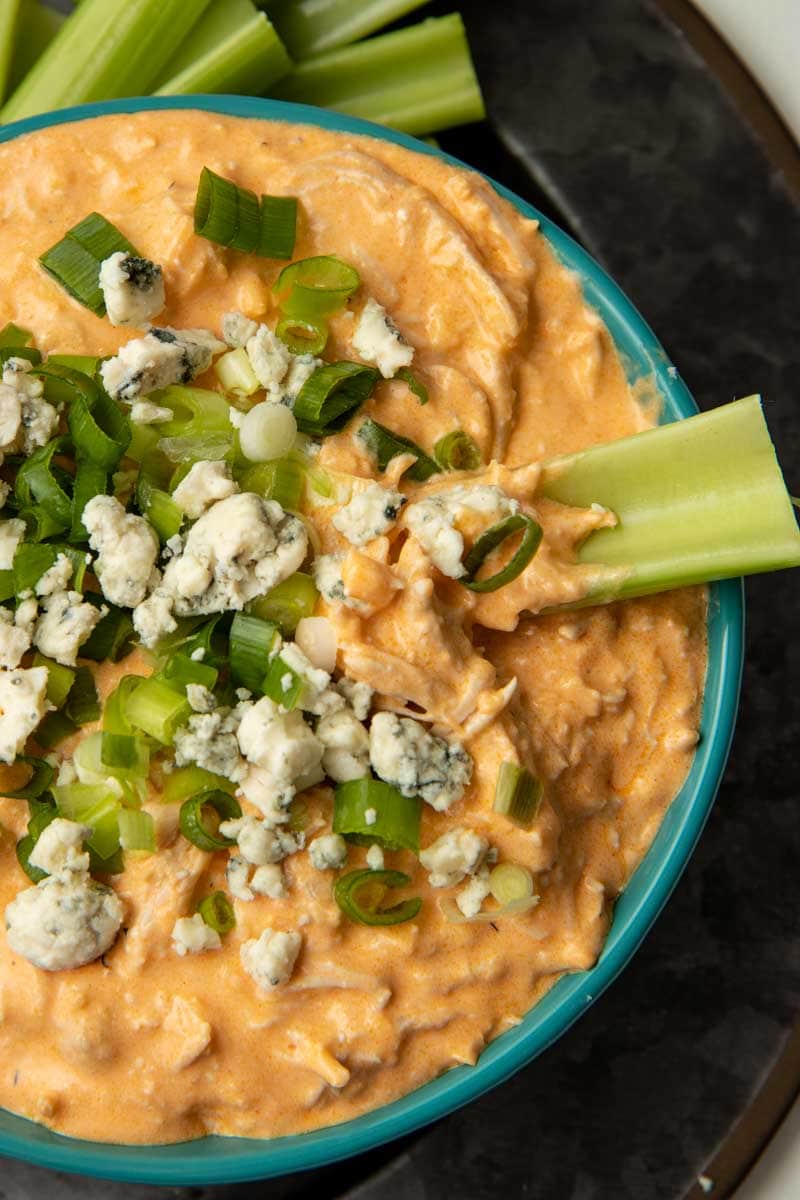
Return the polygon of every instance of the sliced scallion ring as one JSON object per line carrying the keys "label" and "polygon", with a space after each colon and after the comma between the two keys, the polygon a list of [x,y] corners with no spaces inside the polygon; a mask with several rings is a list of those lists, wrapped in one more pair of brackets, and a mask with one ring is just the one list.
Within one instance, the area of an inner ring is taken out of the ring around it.
{"label": "sliced scallion ring", "polygon": [[219,673],[217,669],[211,664],[194,660],[184,653],[171,653],[160,670],[158,677],[162,679],[175,690],[184,694],[188,684],[199,684],[209,689],[213,689],[216,685]]}
{"label": "sliced scallion ring", "polygon": [[188,720],[191,714],[191,708],[185,696],[178,693],[166,683],[153,676],[142,680],[126,697],[124,705],[124,715],[132,725],[148,734],[163,744],[171,744],[177,728]]}
{"label": "sliced scallion ring", "polygon": [[54,769],[45,759],[24,755],[18,755],[14,765],[22,764],[30,768],[30,775],[25,784],[13,790],[2,792],[5,797],[11,799],[37,800],[51,786],[55,773]]}
{"label": "sliced scallion ring", "polygon": [[236,786],[230,781],[195,765],[190,765],[173,771],[166,776],[162,790],[162,799],[164,803],[178,803],[199,793],[220,790],[232,793]]}
{"label": "sliced scallion ring", "polygon": [[298,317],[284,316],[278,322],[276,326],[276,335],[294,355],[306,354],[317,355],[324,350],[327,343],[328,333],[327,323],[323,320],[302,319]]}
{"label": "sliced scallion ring", "polygon": [[270,661],[263,679],[258,689],[286,711],[291,711],[296,708],[302,697],[305,687],[305,682],[302,676],[286,663],[278,654]]}
{"label": "sliced scallion ring", "polygon": [[407,367],[401,367],[397,372],[394,378],[402,380],[416,397],[421,405],[427,404],[429,399],[427,388],[411,370]]}
{"label": "sliced scallion ring", "polygon": [[282,197],[267,195],[261,196],[260,233],[257,252],[260,256],[277,259],[290,259],[294,251],[297,227],[298,201],[296,197]]}
{"label": "sliced scallion ring", "polygon": [[216,891],[202,900],[198,906],[198,911],[206,924],[220,935],[224,935],[231,931],[236,925],[236,919],[233,907],[227,895],[222,891]]}
{"label": "sliced scallion ring", "polygon": [[64,714],[78,727],[99,719],[101,712],[101,707],[93,674],[90,668],[80,665],[75,671],[75,678],[64,706]]}
{"label": "sliced scallion ring", "polygon": [[226,792],[214,789],[201,792],[184,801],[180,810],[180,829],[184,836],[201,850],[212,852],[236,845],[235,840],[225,837],[219,833],[217,828],[209,824],[207,810],[211,810],[219,819],[217,823],[242,817],[241,808],[237,800]]}
{"label": "sliced scallion ring", "polygon": [[[370,778],[363,778],[340,783],[335,792],[333,820],[333,831],[342,834],[347,840],[360,845],[378,844],[386,850],[409,850],[418,855],[420,839],[421,800],[417,797],[406,797],[389,784]],[[373,819],[371,823],[367,819],[368,812]]]}
{"label": "sliced scallion ring", "polygon": [[82,515],[87,503],[96,496],[108,493],[108,473],[103,467],[91,462],[79,461],[76,465],[76,471],[73,488],[72,520],[70,531],[70,540],[74,542],[88,542],[88,532],[83,524]]}
{"label": "sliced scallion ring", "polygon": [[315,436],[323,436],[343,428],[357,409],[361,407],[371,394],[379,377],[378,369],[347,361],[340,361],[317,368],[302,387],[295,401],[294,413],[299,431]]}
{"label": "sliced scallion ring", "polygon": [[290,457],[283,457],[248,467],[238,478],[242,491],[253,492],[266,498],[275,500],[285,509],[294,511],[299,509],[302,498],[305,479],[307,473],[298,461]]}
{"label": "sliced scallion ring", "polygon": [[195,233],[215,243],[247,253],[254,251],[259,243],[261,224],[259,198],[252,192],[222,177],[205,167],[202,171],[199,179],[194,211],[194,225]]}
{"label": "sliced scallion ring", "polygon": [[89,377],[68,367],[46,365],[34,372],[44,378],[55,378],[72,391],[72,397],[67,416],[67,421],[77,457],[109,470],[116,469],[131,439],[131,425],[119,406]]}
{"label": "sliced scallion ring", "polygon": [[279,633],[277,624],[243,612],[237,612],[234,616],[229,635],[230,657],[230,671],[234,682],[254,692],[260,692],[269,666],[269,657]]}
{"label": "sliced scallion ring", "polygon": [[515,824],[523,828],[529,828],[535,820],[540,808],[544,791],[542,783],[532,775],[528,769],[512,761],[506,761],[501,764],[498,774],[493,804],[494,811],[505,815]]}
{"label": "sliced scallion ring", "polygon": [[399,455],[411,454],[418,460],[403,473],[406,478],[419,482],[423,482],[433,475],[440,472],[440,465],[422,450],[416,443],[390,430],[372,419],[368,419],[362,423],[357,432],[357,436],[371,455],[375,458],[379,469],[384,472],[389,462]]}
{"label": "sliced scallion ring", "polygon": [[32,508],[41,509],[56,527],[52,532],[66,529],[71,525],[72,513],[72,501],[54,472],[52,461],[55,455],[62,453],[70,447],[69,439],[59,436],[33,452],[22,464],[17,473],[14,490],[20,509]]}
{"label": "sliced scallion ring", "polygon": [[117,817],[120,845],[124,851],[135,851],[154,852],[156,848],[154,819],[150,813],[133,809],[122,809]]}
{"label": "sliced scallion ring", "polygon": [[30,817],[26,833],[16,846],[16,856],[20,866],[28,878],[35,884],[39,882],[46,877],[47,873],[31,864],[29,858],[42,832],[58,815],[56,805],[34,802],[30,804]]}
{"label": "sliced scallion ring", "polygon": [[282,303],[295,286],[326,293],[331,293],[341,298],[341,304],[357,290],[361,282],[359,274],[351,265],[332,255],[322,255],[299,260],[282,269],[272,289],[281,299]]}
{"label": "sliced scallion ring", "polygon": [[[107,612],[96,625],[89,637],[83,644],[80,651],[81,657],[98,662],[108,661],[117,663],[127,651],[134,632],[132,620],[128,612],[120,608],[106,603]],[[103,600],[94,593],[87,593],[84,598],[93,603],[98,604]]]}
{"label": "sliced scallion ring", "polygon": [[273,588],[266,595],[251,602],[249,611],[263,620],[276,622],[283,634],[288,634],[294,631],[300,619],[313,614],[319,594],[313,579],[303,572],[295,572]]}
{"label": "sliced scallion ring", "polygon": [[534,894],[534,884],[532,875],[527,868],[513,863],[500,863],[491,870],[489,877],[489,884],[492,896],[501,905],[526,900]]}
{"label": "sliced scallion ring", "polygon": [[419,912],[422,902],[420,897],[409,898],[389,908],[379,907],[387,892],[407,885],[411,882],[409,876],[399,871],[360,869],[347,873],[336,880],[333,889],[334,899],[345,916],[358,923],[370,926],[387,926],[403,923],[413,919]]}
{"label": "sliced scallion ring", "polygon": [[48,658],[36,651],[33,661],[34,667],[46,667],[48,674],[46,693],[48,702],[56,709],[61,708],[65,702],[75,679],[76,669],[69,668]]}
{"label": "sliced scallion ring", "polygon": [[472,438],[462,430],[454,430],[444,436],[435,443],[433,450],[434,456],[443,470],[476,470],[481,464],[481,457],[479,448]]}
{"label": "sliced scallion ring", "polygon": [[68,293],[98,316],[105,315],[105,301],[99,282],[100,267],[105,258],[118,251],[135,255],[139,254],[119,230],[98,213],[91,213],[66,233],[60,241],[39,257],[40,264]]}
{"label": "sliced scallion ring", "polygon": [[[508,516],[492,526],[478,537],[463,561],[465,573],[459,580],[470,590],[480,593],[492,592],[508,584],[520,575],[534,556],[542,540],[542,527],[529,516],[517,513]],[[476,575],[483,563],[497,546],[520,530],[524,531],[519,547],[506,565],[495,574],[487,578],[477,579]]]}

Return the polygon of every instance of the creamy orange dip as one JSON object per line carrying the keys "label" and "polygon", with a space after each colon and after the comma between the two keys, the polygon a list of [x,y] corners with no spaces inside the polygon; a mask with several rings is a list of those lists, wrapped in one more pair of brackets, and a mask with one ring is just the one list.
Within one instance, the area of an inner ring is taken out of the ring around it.
{"label": "creamy orange dip", "polygon": [[[124,930],[104,958],[79,969],[48,973],[13,953],[0,932],[0,1105],[76,1137],[121,1142],[169,1142],[215,1133],[265,1138],[340,1122],[391,1101],[457,1064],[474,1064],[486,1043],[517,1023],[564,972],[587,969],[597,960],[617,897],[649,846],[690,765],[696,742],[706,660],[704,591],[687,591],[567,614],[525,615],[586,593],[587,577],[572,561],[572,548],[604,515],[562,509],[536,498],[537,470],[508,471],[641,430],[650,423],[628,385],[607,330],[583,300],[578,279],[557,262],[538,230],[475,175],[388,143],[302,127],[177,111],[109,117],[40,131],[0,146],[0,256],[4,274],[0,318],[31,330],[42,352],[112,354],[132,336],[76,304],[36,266],[36,257],[90,211],[101,211],[144,254],[163,266],[168,298],[161,324],[218,331],[221,314],[235,309],[258,321],[269,317],[279,264],[222,249],[193,235],[192,208],[203,165],[256,191],[299,196],[303,212],[295,258],[332,253],[358,268],[365,293],[379,300],[412,346],[431,400],[421,407],[400,381],[381,381],[364,412],[426,448],[456,426],[468,431],[488,463],[476,482],[496,481],[542,518],[546,539],[532,566],[509,588],[477,597],[440,575],[407,531],[375,541],[347,568],[369,599],[366,611],[320,606],[337,628],[339,670],[376,688],[377,706],[419,716],[463,742],[475,765],[471,785],[447,813],[423,805],[421,845],[459,824],[480,833],[504,860],[532,871],[541,900],[532,910],[491,923],[450,923],[414,854],[387,851],[386,865],[408,872],[423,903],[417,919],[389,928],[366,927],[346,920],[331,898],[332,873],[314,869],[306,852],[285,859],[287,897],[235,903],[237,925],[218,951],[179,957],[170,938],[174,923],[225,882],[226,852],[206,854],[177,834],[177,806],[152,803],[160,848],[148,857],[129,856],[124,873],[110,880],[125,907]],[[266,927],[303,932],[302,951],[285,986],[264,993],[241,968],[239,947]],[[535,826],[521,830],[491,809],[498,769],[508,759],[532,764],[546,788]],[[28,821],[24,803],[0,799],[0,908],[28,885],[15,860],[15,845]],[[379,477],[374,464],[347,429],[325,440],[319,463],[342,476]],[[331,831],[332,789],[322,784],[305,793],[307,838]],[[351,358],[352,312],[334,317],[327,359]],[[324,507],[312,512],[324,550],[344,549]],[[101,692],[119,675],[149,668],[139,659],[100,668]],[[418,500],[446,485],[439,477],[403,490]],[[365,864],[365,849],[350,847],[348,869]]]}

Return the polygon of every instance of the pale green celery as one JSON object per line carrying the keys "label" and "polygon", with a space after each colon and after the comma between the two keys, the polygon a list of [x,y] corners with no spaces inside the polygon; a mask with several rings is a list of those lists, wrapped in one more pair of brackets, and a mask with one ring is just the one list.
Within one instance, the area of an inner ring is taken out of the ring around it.
{"label": "pale green celery", "polygon": [[154,85],[153,94],[234,93],[249,93],[262,91],[292,68],[292,63],[278,34],[265,14],[258,11],[251,0],[212,0],[209,7],[191,31]]}
{"label": "pale green celery", "polygon": [[65,20],[65,15],[36,0],[22,0],[17,27],[17,34],[8,76],[7,92],[11,93],[19,84],[53,39]]}
{"label": "pale green celery", "polygon": [[350,47],[334,50],[302,63],[270,90],[270,94],[282,99],[318,105],[375,121],[412,134],[427,134],[458,124],[482,119],[485,113],[480,87],[474,70],[461,16],[456,13],[439,18],[432,18],[408,28],[371,38]]}
{"label": "pale green celery", "polygon": [[21,11],[22,0],[0,0],[0,101],[4,98],[6,92],[14,57]]}
{"label": "pale green celery", "polygon": [[0,115],[4,122],[83,102],[146,93],[209,4],[210,0],[83,0],[82,4],[70,14],[53,40],[7,102]]}
{"label": "pale green celery", "polygon": [[261,0],[260,7],[265,8],[294,59],[300,61],[361,39],[421,6],[427,0]]}
{"label": "pale green celery", "polygon": [[580,562],[613,568],[582,604],[591,604],[663,591],[677,587],[800,565],[800,534],[757,395],[751,396],[696,416],[554,460],[544,466],[542,492],[546,496],[571,506],[588,507],[597,503],[615,512],[618,526],[593,532],[577,553]]}

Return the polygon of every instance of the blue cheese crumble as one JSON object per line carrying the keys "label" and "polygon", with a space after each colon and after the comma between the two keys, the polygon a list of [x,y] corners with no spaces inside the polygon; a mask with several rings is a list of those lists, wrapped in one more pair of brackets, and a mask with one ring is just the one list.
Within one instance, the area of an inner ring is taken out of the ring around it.
{"label": "blue cheese crumble", "polygon": [[48,671],[45,666],[0,671],[0,762],[13,763],[17,755],[23,751],[27,739],[41,721],[49,707],[46,696]]}
{"label": "blue cheese crumble", "polygon": [[446,832],[428,847],[420,852],[420,863],[429,873],[429,884],[435,888],[451,887],[461,882],[465,877],[477,871],[486,860],[489,850],[488,842],[474,831],[463,827],[457,827]]}
{"label": "blue cheese crumble", "polygon": [[251,939],[243,943],[240,950],[240,958],[244,968],[262,991],[269,991],[288,982],[293,972],[302,943],[302,934],[295,932],[277,931],[267,926],[261,933],[258,939]]}
{"label": "blue cheese crumble", "polygon": [[493,485],[457,486],[431,494],[418,502],[410,504],[405,514],[406,525],[435,566],[446,576],[457,579],[466,573],[462,561],[464,553],[464,539],[456,524],[469,512],[487,517],[493,523],[516,512],[519,507],[518,502],[506,496],[501,489]]}
{"label": "blue cheese crumble", "polygon": [[122,346],[117,355],[105,361],[101,366],[101,375],[105,389],[112,397],[123,402],[132,403],[156,390],[176,384],[187,384],[210,367],[214,354],[222,353],[226,346],[206,330],[181,330],[153,327],[142,337],[131,341]]}
{"label": "blue cheese crumble", "polygon": [[158,538],[151,526],[143,517],[127,513],[121,504],[113,497],[101,495],[92,498],[84,508],[82,520],[89,535],[89,545],[99,553],[94,568],[105,598],[115,605],[133,608],[142,602],[150,583],[159,550]]}
{"label": "blue cheese crumble", "polygon": [[334,516],[332,522],[335,528],[354,546],[361,546],[386,533],[396,521],[405,498],[401,493],[372,482],[364,489],[355,493],[348,503],[341,508]]}
{"label": "blue cheese crumble", "polygon": [[123,910],[121,901],[111,888],[95,882],[85,872],[65,871],[48,877],[35,886],[22,890],[5,909],[7,940],[11,949],[41,969],[51,971],[75,969],[97,959],[111,947],[122,924]]}
{"label": "blue cheese crumble", "polygon": [[392,378],[402,368],[409,367],[414,358],[414,350],[405,340],[387,314],[385,309],[373,298],[369,298],[361,312],[352,339],[353,347],[358,355],[367,362],[378,367],[383,377],[387,379]]}
{"label": "blue cheese crumble", "polygon": [[372,718],[369,737],[371,766],[377,775],[400,790],[404,796],[419,796],[438,811],[446,811],[463,794],[472,776],[472,760],[460,743],[433,735],[420,723],[409,718],[402,718],[391,712],[380,712]]}
{"label": "blue cheese crumble", "polygon": [[162,268],[146,258],[120,251],[111,255],[102,262],[99,274],[99,282],[106,306],[106,314],[111,324],[117,326],[131,325],[142,327],[165,307],[165,292]]}

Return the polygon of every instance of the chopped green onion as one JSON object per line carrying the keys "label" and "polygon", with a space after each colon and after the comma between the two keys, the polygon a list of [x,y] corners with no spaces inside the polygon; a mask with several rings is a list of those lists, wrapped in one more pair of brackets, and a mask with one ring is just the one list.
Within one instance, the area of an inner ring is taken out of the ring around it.
{"label": "chopped green onion", "polygon": [[151,852],[155,851],[155,829],[152,815],[146,812],[128,809],[123,809],[118,816],[119,843],[124,851],[144,851]]}
{"label": "chopped green onion", "polygon": [[168,492],[154,485],[144,465],[139,472],[136,488],[136,502],[142,514],[157,532],[163,544],[180,531],[184,518],[184,511]]}
{"label": "chopped green onion", "polygon": [[227,436],[228,444],[232,444],[232,427],[230,421],[230,407],[225,398],[216,391],[180,385],[174,385],[151,394],[154,402],[171,410],[173,414],[173,420],[159,424],[162,448],[165,440],[178,436],[200,440],[218,434]]}
{"label": "chopped green onion", "polygon": [[[362,845],[377,843],[387,850],[408,850],[419,854],[421,802],[418,797],[406,797],[389,784],[370,778],[364,778],[341,783],[337,786],[334,800],[333,831],[344,835],[347,840]],[[371,823],[367,819],[367,813],[374,817]]]}
{"label": "chopped green onion", "polygon": [[40,264],[70,295],[98,316],[104,316],[106,311],[104,296],[98,280],[102,261],[113,253],[120,252],[136,255],[137,251],[119,230],[98,213],[91,213],[65,234],[62,239],[39,257]]}
{"label": "chopped green onion", "polygon": [[267,0],[265,6],[295,62],[301,61],[337,47],[354,43],[421,6],[426,0]]}
{"label": "chopped green onion", "polygon": [[145,778],[149,770],[150,755],[148,745],[143,737],[103,730],[100,734],[100,763],[115,775],[121,778],[130,777]]}
{"label": "chopped green onion", "polygon": [[92,833],[87,840],[87,844],[94,849],[102,858],[106,858],[115,852],[119,845],[118,815],[122,809],[116,792],[103,782],[89,784],[74,782],[66,785],[55,785],[52,790],[56,800],[59,814],[70,820],[86,824],[92,828]]}
{"label": "chopped green onion", "polygon": [[239,449],[243,457],[252,462],[257,463],[272,461],[284,457],[291,452],[297,437],[297,422],[291,409],[284,404],[265,402],[255,404],[243,418],[238,433]]}
{"label": "chopped green onion", "polygon": [[410,898],[389,908],[381,909],[379,905],[389,890],[405,886],[411,882],[409,876],[399,871],[360,869],[347,873],[336,880],[333,889],[334,899],[344,915],[355,922],[370,926],[385,926],[399,924],[411,920],[418,914],[422,902],[420,897]]}
{"label": "chopped green onion", "polygon": [[211,852],[236,845],[235,840],[222,836],[214,826],[209,824],[209,809],[220,819],[217,823],[242,817],[241,808],[237,800],[226,792],[221,790],[208,790],[193,796],[183,802],[180,811],[180,829],[184,836],[201,850]]}
{"label": "chopped green onion", "polygon": [[302,499],[305,472],[300,464],[291,456],[249,466],[238,478],[243,491],[253,492],[266,498],[276,500],[284,509],[297,510],[300,506]]}
{"label": "chopped green onion", "polygon": [[378,369],[347,361],[343,361],[318,367],[304,384],[295,400],[294,413],[298,428],[303,432],[313,436],[323,436],[343,428],[354,414],[370,396],[379,377]]}
{"label": "chopped green onion", "polygon": [[47,749],[51,749],[68,737],[72,736],[77,730],[76,724],[61,711],[48,712],[37,728],[35,738],[39,745]]}
{"label": "chopped green onion", "polygon": [[0,332],[0,349],[13,349],[18,350],[24,347],[28,346],[33,336],[31,332],[18,326],[12,322],[8,322]]}
{"label": "chopped green onion", "polygon": [[170,655],[159,673],[159,677],[175,690],[184,693],[188,684],[199,684],[211,690],[215,687],[218,679],[219,672],[213,665],[200,661],[192,660],[185,652]]}
{"label": "chopped green onion", "polygon": [[510,863],[500,863],[492,869],[489,876],[489,882],[491,893],[500,906],[527,899],[534,894],[534,886],[533,877],[528,869],[519,865]]}
{"label": "chopped green onion", "polygon": [[416,396],[421,406],[428,403],[429,397],[428,390],[415,374],[408,367],[401,367],[393,378],[399,379],[405,382],[411,392]]}
{"label": "chopped green onion", "polygon": [[41,353],[37,349],[30,347],[0,347],[0,367],[12,358],[19,358],[27,360],[37,367],[41,363],[42,359]]}
{"label": "chopped green onion", "polygon": [[328,337],[328,330],[327,323],[321,320],[317,321],[305,320],[300,318],[285,316],[280,319],[276,326],[276,335],[288,348],[295,355],[311,354],[318,355],[325,349]]}
{"label": "chopped green onion", "polygon": [[251,602],[248,608],[249,612],[265,621],[275,622],[284,634],[292,634],[300,619],[313,614],[319,594],[312,578],[305,573],[296,572],[276,586],[266,595]]}
{"label": "chopped green onion", "polygon": [[362,442],[367,450],[376,460],[379,470],[385,471],[390,461],[397,456],[411,454],[418,460],[404,472],[404,477],[421,483],[440,471],[440,465],[412,441],[392,431],[370,418],[361,424],[356,435]]}
{"label": "chopped green onion", "polygon": [[300,701],[306,686],[304,678],[286,663],[278,654],[270,661],[265,675],[258,689],[286,711],[291,711],[296,708]]}
{"label": "chopped green onion", "polygon": [[96,496],[107,494],[109,477],[105,469],[91,462],[79,461],[76,465],[76,471],[73,488],[72,517],[70,532],[70,540],[74,542],[88,542],[88,533],[83,523],[82,516],[87,503]]}
{"label": "chopped green onion", "polygon": [[31,815],[29,820],[26,835],[16,844],[16,854],[19,865],[30,880],[35,884],[39,882],[46,877],[47,873],[31,864],[29,858],[41,833],[59,815],[54,805],[34,803],[30,805]]}
{"label": "chopped green onion", "polygon": [[130,424],[119,406],[89,377],[67,367],[48,364],[35,372],[44,378],[55,378],[74,393],[68,411],[67,421],[77,457],[110,471],[116,469],[131,439]]}
{"label": "chopped green onion", "polygon": [[[463,561],[465,573],[460,580],[470,590],[480,593],[492,592],[508,584],[520,575],[534,556],[542,540],[542,527],[534,520],[526,515],[517,513],[506,517],[489,528],[478,537]],[[504,541],[521,530],[525,530],[520,545],[506,565],[493,575],[480,579],[476,578],[477,573],[490,554]]]}
{"label": "chopped green onion", "polygon": [[22,543],[17,548],[13,562],[13,568],[15,595],[34,589],[40,579],[55,563],[58,557],[63,555],[70,559],[73,569],[70,586],[73,590],[81,591],[87,565],[85,553],[63,545],[35,543]]}
{"label": "chopped green onion", "polygon": [[260,386],[245,349],[242,347],[232,350],[218,358],[214,365],[214,371],[225,392],[233,392],[241,396],[250,396],[259,390]]}
{"label": "chopped green onion", "polygon": [[598,503],[612,510],[618,518],[616,527],[599,529],[588,536],[578,551],[578,561],[609,567],[583,604],[596,604],[724,578],[800,565],[800,534],[757,395],[703,413],[545,463],[541,486],[544,496],[579,508]]}
{"label": "chopped green onion", "polygon": [[263,94],[271,83],[291,69],[291,62],[278,35],[265,14],[257,12],[251,0],[211,0],[209,7],[189,33],[156,82],[153,95],[212,93],[243,94]]}
{"label": "chopped green onion", "polygon": [[[90,378],[94,379],[103,360],[98,357],[84,355],[52,354],[47,357],[47,366],[61,366],[66,367]],[[65,391],[60,398],[67,401],[70,396]]]}
{"label": "chopped green onion", "polygon": [[261,226],[259,246],[257,252],[260,256],[282,260],[291,258],[295,248],[297,225],[298,201],[296,197],[283,196],[261,195]]}
{"label": "chopped green onion", "polygon": [[481,455],[478,446],[470,436],[462,430],[455,430],[445,435],[435,443],[433,450],[434,457],[443,470],[476,470],[481,464]]}
{"label": "chopped green onion", "polygon": [[53,470],[52,461],[54,455],[64,453],[70,443],[65,437],[57,437],[35,451],[23,462],[18,471],[15,483],[15,495],[21,510],[36,505],[61,531],[71,526],[72,500],[61,485]]}
{"label": "chopped green onion", "polygon": [[190,435],[162,437],[158,444],[160,450],[174,463],[190,465],[200,461],[215,461],[230,460],[234,451],[234,440],[232,432],[230,434],[216,433],[198,436]]}
{"label": "chopped green onion", "polygon": [[216,891],[202,900],[198,906],[198,911],[206,924],[220,935],[224,935],[231,931],[236,925],[236,919],[233,906],[225,893],[221,891]]}
{"label": "chopped green onion", "polygon": [[[134,633],[132,619],[126,611],[105,602],[108,611],[101,619],[81,647],[81,657],[98,662],[118,662],[128,651]],[[97,597],[92,593],[87,593],[85,598],[93,603],[102,603],[102,597]]]}
{"label": "chopped green onion", "polygon": [[164,803],[181,803],[186,799],[197,794],[220,790],[232,793],[236,785],[230,781],[195,765],[176,769],[166,776],[160,797]]}
{"label": "chopped green onion", "polygon": [[51,785],[56,771],[46,760],[32,756],[18,755],[14,764],[24,764],[31,768],[31,773],[25,784],[15,789],[3,793],[6,798],[13,799],[37,800]]}
{"label": "chopped green onion", "polygon": [[85,666],[79,666],[75,671],[75,679],[71,688],[64,706],[65,715],[78,727],[99,720],[101,708],[95,682],[91,669]]}
{"label": "chopped green onion", "polygon": [[143,681],[127,695],[124,705],[124,714],[132,725],[148,734],[163,744],[171,745],[176,730],[190,718],[191,709],[186,697],[179,694],[167,684],[151,676]]}
{"label": "chopped green onion", "polygon": [[48,514],[44,509],[28,506],[20,507],[17,515],[26,522],[26,539],[30,542],[39,542],[58,533],[63,533],[65,528],[62,522]]}
{"label": "chopped green onion", "polygon": [[34,654],[33,667],[45,666],[48,672],[48,679],[46,691],[47,701],[57,709],[61,708],[65,702],[75,679],[76,670],[62,665],[46,657],[38,651]]}
{"label": "chopped green onion", "polygon": [[465,29],[460,14],[454,13],[320,54],[301,63],[270,90],[276,98],[331,108],[415,134],[424,134],[467,122],[481,120],[485,115],[483,100],[470,55]]}
{"label": "chopped green onion", "polygon": [[217,614],[208,621],[204,622],[187,637],[183,638],[181,645],[182,651],[189,659],[194,654],[203,651],[198,661],[218,667],[222,666],[227,657],[227,642],[222,631],[219,627],[223,620],[224,614]]}
{"label": "chopped green onion", "polygon": [[1,115],[4,122],[79,103],[122,96],[146,94],[178,49],[207,6],[210,0],[82,0],[5,105]]}
{"label": "chopped green onion", "polygon": [[197,189],[194,213],[194,231],[200,236],[221,245],[249,253],[257,247],[260,230],[260,211],[258,197],[251,191],[242,187],[204,167],[201,173]]}
{"label": "chopped green onion", "polygon": [[268,669],[270,654],[278,636],[278,627],[274,622],[266,621],[247,613],[237,612],[234,616],[230,631],[230,671],[234,682],[253,692],[260,692],[265,675]]}
{"label": "chopped green onion", "polygon": [[273,286],[283,312],[298,317],[307,317],[312,320],[329,316],[341,309],[349,297],[360,287],[360,276],[354,267],[333,255],[322,255],[299,260],[290,264],[282,270]]}
{"label": "chopped green onion", "polygon": [[529,828],[537,817],[541,804],[544,790],[541,782],[533,776],[529,770],[512,761],[506,761],[501,764],[498,774],[493,804],[493,810],[504,815],[521,828]]}

